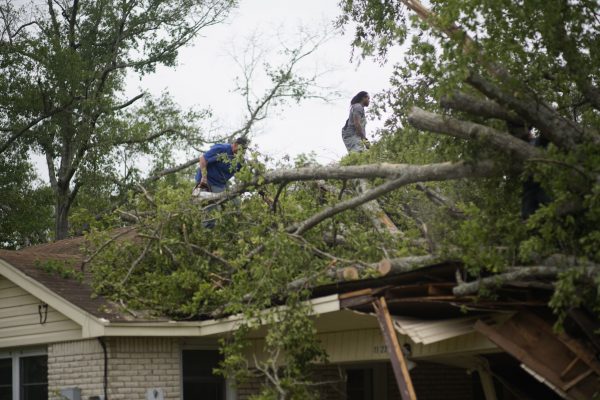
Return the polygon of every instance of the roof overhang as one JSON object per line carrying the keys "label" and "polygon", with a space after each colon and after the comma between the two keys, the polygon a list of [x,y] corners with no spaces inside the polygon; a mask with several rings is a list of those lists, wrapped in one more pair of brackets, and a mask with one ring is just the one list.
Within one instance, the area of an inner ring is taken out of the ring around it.
{"label": "roof overhang", "polygon": [[[127,322],[110,322],[104,326],[104,336],[156,336],[199,337],[216,336],[237,330],[243,323],[248,322],[244,315],[239,314],[228,317],[219,319],[213,319],[202,321],[184,321],[138,322],[133,321]],[[306,301],[311,308],[313,315],[321,315],[341,310],[338,294],[317,298]],[[265,314],[275,311],[283,310],[284,306],[280,306],[275,308],[264,310]]]}
{"label": "roof overhang", "polygon": [[[0,274],[34,296],[66,316],[81,326],[83,338],[91,338],[105,336],[136,336],[159,337],[203,337],[223,334],[234,331],[247,320],[241,314],[223,318],[200,321],[111,321],[93,315],[69,301],[0,258]],[[319,315],[341,310],[338,294],[334,294],[308,300],[313,315]],[[282,309],[284,305],[271,309],[265,310],[264,314]]]}

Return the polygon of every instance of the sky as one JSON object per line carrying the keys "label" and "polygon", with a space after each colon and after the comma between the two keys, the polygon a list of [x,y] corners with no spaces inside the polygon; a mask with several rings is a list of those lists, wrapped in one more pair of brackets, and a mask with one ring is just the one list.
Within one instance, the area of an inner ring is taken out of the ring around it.
{"label": "sky", "polygon": [[[310,30],[321,30],[327,25],[332,26],[334,21],[340,14],[338,0],[241,0],[239,6],[225,22],[202,31],[202,36],[196,39],[191,47],[184,48],[179,54],[179,65],[175,68],[159,68],[156,73],[141,80],[131,78],[128,82],[128,94],[135,95],[138,87],[149,91],[155,95],[166,89],[183,108],[193,107],[204,108],[209,106],[225,134],[229,128],[239,127],[244,115],[244,106],[240,93],[233,93],[235,77],[240,75],[241,70],[232,60],[231,53],[242,48],[251,35],[257,35],[261,46],[278,50],[278,37],[293,40],[300,26]],[[328,102],[316,99],[303,100],[300,104],[292,103],[271,114],[267,121],[259,126],[259,132],[252,139],[252,145],[262,152],[277,158],[287,154],[294,156],[301,153],[315,152],[318,162],[326,164],[337,161],[346,151],[341,138],[341,128],[347,118],[350,98],[359,91],[366,90],[372,95],[387,87],[392,65],[381,66],[370,60],[351,59],[351,44],[353,33],[350,28],[346,34],[337,33],[312,56],[300,65],[301,70],[309,74],[315,71],[332,70],[319,80],[320,85],[331,87],[340,92],[340,96],[334,97]],[[369,121],[367,128],[368,135],[381,125],[379,121]],[[259,80],[256,84],[257,91],[264,87],[264,83]]]}
{"label": "sky", "polygon": [[[131,98],[143,90],[157,96],[166,90],[182,108],[212,109],[213,119],[205,121],[206,126],[221,127],[214,132],[226,134],[241,126],[244,116],[244,104],[239,93],[234,92],[236,76],[240,76],[241,70],[232,59],[231,53],[239,54],[250,36],[256,36],[259,46],[273,51],[267,61],[277,63],[276,51],[280,48],[280,41],[290,44],[298,37],[297,32],[302,26],[305,30],[318,31],[333,26],[335,19],[340,15],[339,0],[241,0],[238,6],[224,22],[204,29],[190,45],[180,50],[177,67],[158,67],[155,73],[140,78],[133,75],[127,77],[125,98]],[[252,137],[252,147],[277,160],[286,155],[295,156],[302,153],[314,153],[318,162],[325,164],[337,162],[346,152],[341,137],[341,128],[347,118],[350,98],[362,89],[368,91],[372,96],[387,87],[393,63],[382,66],[371,60],[352,56],[351,44],[354,32],[350,26],[345,34],[338,32],[300,65],[300,72],[306,74],[327,71],[317,83],[340,92],[326,102],[318,99],[303,100],[300,104],[291,103],[274,111],[266,121],[260,124]],[[44,155],[32,155],[33,161],[42,179],[47,181],[47,170]],[[369,138],[382,122],[370,120],[367,108],[367,133]],[[176,165],[188,160],[189,155],[177,154],[172,164]],[[266,81],[259,79],[254,83],[257,92],[265,88]],[[401,54],[391,54],[390,61],[400,60]],[[140,160],[138,165],[144,168],[145,160]]]}

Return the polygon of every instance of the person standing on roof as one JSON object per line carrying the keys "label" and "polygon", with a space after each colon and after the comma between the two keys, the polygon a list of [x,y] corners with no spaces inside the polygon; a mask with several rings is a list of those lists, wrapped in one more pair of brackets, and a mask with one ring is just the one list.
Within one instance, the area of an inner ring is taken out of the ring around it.
{"label": "person standing on roof", "polygon": [[361,91],[353,97],[351,101],[349,116],[342,130],[342,139],[349,153],[354,152],[361,152],[370,147],[370,144],[366,137],[366,129],[365,107],[368,107],[370,102],[370,95],[365,91]]}
{"label": "person standing on roof", "polygon": [[214,193],[218,193],[224,191],[227,183],[236,172],[240,170],[241,166],[239,162],[234,161],[235,156],[239,151],[243,152],[249,141],[244,137],[238,137],[233,143],[219,144],[215,144],[206,152],[199,157],[199,167],[196,174],[196,180],[197,186]]}

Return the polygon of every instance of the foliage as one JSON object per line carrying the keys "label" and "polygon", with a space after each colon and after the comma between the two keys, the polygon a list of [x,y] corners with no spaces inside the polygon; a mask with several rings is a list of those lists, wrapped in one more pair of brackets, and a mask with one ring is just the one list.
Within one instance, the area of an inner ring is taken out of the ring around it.
{"label": "foliage", "polygon": [[[19,7],[9,0],[0,4],[1,45],[0,50],[0,87],[3,93],[0,103],[0,153],[19,146],[41,153],[46,157],[55,206],[55,235],[59,240],[69,234],[68,217],[80,191],[88,191],[88,198],[94,195],[99,179],[106,188],[107,180],[113,183],[108,193],[132,182],[137,171],[131,171],[131,159],[143,154],[157,159],[157,166],[163,164],[172,147],[186,142],[182,140],[190,131],[197,131],[196,123],[203,114],[182,112],[167,96],[154,100],[145,93],[124,100],[125,78],[128,73],[143,75],[154,72],[158,65],[175,66],[179,48],[190,42],[202,28],[220,22],[234,4],[234,0],[190,1],[151,0],[137,1],[104,0],[93,2],[70,1],[41,4],[33,3]],[[119,164],[124,165],[124,175],[117,174]]]}
{"label": "foliage", "polygon": [[[241,378],[249,365],[244,338],[260,325],[266,325],[265,357],[254,364],[269,381],[260,399],[297,399],[317,396],[308,374],[311,363],[324,360],[306,304],[313,286],[339,279],[339,272],[350,266],[368,277],[379,260],[427,253],[462,258],[470,278],[501,273],[516,266],[543,265],[556,253],[576,262],[561,266],[550,305],[562,319],[570,307],[585,306],[599,313],[598,273],[592,281],[581,265],[597,267],[600,259],[599,119],[600,115],[598,15],[593,1],[477,1],[473,0],[431,1],[432,10],[420,9],[420,18],[413,16],[405,4],[415,7],[416,1],[342,0],[340,24],[356,23],[355,48],[386,63],[387,53],[407,45],[405,61],[395,67],[389,90],[376,97],[374,115],[387,118],[378,142],[367,153],[350,155],[328,171],[349,166],[377,166],[409,164],[419,171],[441,166],[472,167],[470,175],[432,174],[379,195],[378,201],[402,233],[398,236],[376,229],[357,205],[327,215],[310,228],[297,234],[302,223],[351,199],[360,199],[355,180],[321,180],[327,174],[268,182],[269,171],[261,154],[249,154],[236,178],[239,192],[222,195],[217,211],[189,195],[190,181],[179,174],[132,193],[118,214],[136,223],[136,238],[121,241],[110,228],[124,224],[114,216],[100,222],[90,236],[95,291],[132,307],[179,319],[240,314],[246,318],[234,336],[222,344],[226,358],[221,372]],[[306,81],[291,79],[290,69],[268,66],[275,90],[258,96],[248,90],[248,75],[238,84],[252,118],[262,119],[270,101],[306,96]],[[163,111],[164,129],[181,121],[166,99],[128,115],[125,124],[118,117],[106,119],[112,127],[127,128],[128,134],[119,144],[139,145],[141,152],[152,151],[141,138],[153,122],[151,116]],[[525,221],[520,214],[524,182],[537,181],[551,200]],[[129,185],[117,189],[103,181],[87,198],[124,197]],[[274,171],[318,171],[309,157],[300,157],[294,165],[280,161]],[[361,176],[377,189],[404,177],[366,174]],[[109,153],[96,154],[103,162],[90,161],[90,175],[110,172],[100,166],[112,164]],[[548,147],[533,147],[524,140],[530,133],[548,141]],[[477,172],[486,162],[494,164],[494,174],[482,178]],[[156,154],[167,154],[173,142],[169,138]],[[154,67],[135,64],[130,67],[146,74]],[[291,66],[306,53],[293,51]],[[52,118],[39,129],[56,129]],[[10,82],[22,82],[16,71]],[[115,94],[121,81],[111,81]],[[207,228],[207,220],[216,220],[214,228]],[[171,52],[164,63],[175,62]],[[415,106],[430,112],[416,113]],[[239,132],[250,133],[247,124]]]}
{"label": "foliage", "polygon": [[43,261],[36,260],[35,264],[37,268],[39,268],[50,274],[52,274],[65,279],[72,279],[80,282],[83,281],[83,273],[75,268],[73,262],[65,260],[47,260]]}
{"label": "foliage", "polygon": [[[375,233],[358,211],[351,211],[314,228],[302,238],[285,231],[285,227],[310,216],[315,209],[335,203],[339,193],[325,193],[315,198],[315,183],[291,183],[283,188],[275,205],[278,187],[266,187],[259,193],[247,193],[237,202],[225,202],[218,211],[207,214],[202,205],[189,197],[190,184],[183,178],[176,187],[160,183],[151,196],[135,197],[135,210],[127,210],[133,215],[141,215],[136,227],[138,237],[132,241],[115,241],[93,259],[91,267],[95,278],[94,286],[98,292],[116,300],[121,300],[133,308],[148,310],[182,319],[193,318],[199,315],[223,315],[240,313],[245,316],[248,326],[240,330],[233,340],[225,343],[224,351],[227,356],[223,371],[240,377],[246,372],[243,337],[260,322],[270,326],[265,343],[268,359],[259,361],[258,368],[274,377],[262,398],[272,398],[269,390],[284,390],[292,398],[306,398],[308,390],[313,390],[308,377],[310,363],[323,359],[308,310],[303,304],[310,294],[309,287],[329,280],[328,273],[333,268],[379,261],[384,256],[381,248],[388,247],[393,255],[402,252],[394,247],[392,238]],[[265,168],[259,154],[248,156],[243,168],[236,176],[239,183],[250,179]],[[111,241],[112,231],[99,231],[89,237],[96,247]],[[272,304],[283,304],[287,307],[276,313],[264,313]],[[330,247],[323,244],[323,236],[336,236],[338,243]],[[216,218],[216,227],[209,229],[202,225],[209,218]],[[304,283],[292,289],[289,283],[303,279]],[[370,238],[378,234],[378,244],[374,247]],[[278,367],[285,363],[286,368],[278,371]],[[335,250],[335,256],[327,254]]]}
{"label": "foliage", "polygon": [[0,159],[0,247],[13,249],[45,242],[49,239],[52,222],[51,195],[50,189],[36,182],[32,167],[25,159],[24,155],[12,152]]}
{"label": "foliage", "polygon": [[[597,138],[600,119],[597,87],[600,43],[597,3],[589,1],[461,1],[431,1],[431,12],[420,18],[411,10],[417,2],[393,1],[383,3],[367,0],[341,1],[344,12],[340,24],[357,23],[354,45],[365,56],[375,55],[384,60],[389,52],[401,45],[409,46],[403,63],[396,65],[389,89],[377,97],[377,113],[388,116],[383,142],[410,162],[435,159],[456,160],[504,159],[514,165],[499,177],[477,182],[459,182],[439,185],[438,189],[462,208],[469,217],[465,220],[429,219],[421,212],[422,217],[445,232],[445,247],[462,258],[473,277],[488,272],[501,272],[505,266],[538,263],[555,253],[572,255],[585,262],[598,262],[598,173],[600,166]],[[541,159],[532,160],[521,167],[483,142],[427,133],[415,133],[408,125],[406,117],[415,105],[426,109],[482,124],[516,135],[514,125],[503,120],[467,111],[450,102],[439,101],[454,94],[457,90],[472,96],[475,102],[490,98],[533,128],[533,133],[551,140]],[[566,271],[559,280],[558,289],[550,305],[559,313],[582,304],[594,310],[600,303],[600,297],[594,283],[582,281],[577,274]],[[567,147],[561,140],[569,134],[563,131],[554,131],[518,106],[529,102],[540,107],[550,107],[556,115],[589,136],[577,139],[577,145]],[[522,195],[521,184],[531,176],[539,182],[553,201],[526,221],[520,221],[518,208]],[[507,95],[501,98],[475,84],[472,78],[476,73]]]}

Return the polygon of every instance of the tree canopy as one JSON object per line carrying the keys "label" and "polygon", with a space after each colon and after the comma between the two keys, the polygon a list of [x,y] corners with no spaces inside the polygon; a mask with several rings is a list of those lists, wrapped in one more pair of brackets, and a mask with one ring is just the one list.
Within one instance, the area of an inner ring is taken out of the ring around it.
{"label": "tree canopy", "polygon": [[[339,24],[355,30],[354,51],[387,63],[387,56],[405,46],[406,58],[395,67],[389,89],[375,97],[374,115],[386,118],[386,125],[369,151],[346,156],[338,165],[320,166],[306,156],[271,167],[259,153],[246,154],[242,169],[236,176],[236,185],[206,202],[190,197],[190,182],[180,175],[140,190],[110,218],[114,226],[134,223],[137,237],[123,242],[117,230],[93,231],[87,266],[93,271],[95,289],[131,310],[144,309],[182,319],[244,313],[250,322],[237,333],[239,339],[259,320],[272,323],[266,342],[272,359],[284,358],[289,368],[259,366],[271,379],[274,387],[266,388],[263,398],[302,399],[313,389],[306,381],[307,365],[322,356],[304,305],[311,287],[325,282],[380,275],[383,271],[411,269],[439,259],[461,260],[467,271],[453,291],[457,295],[488,292],[494,286],[510,280],[552,276],[555,289],[550,305],[561,320],[571,307],[586,306],[599,316],[600,182],[599,19],[596,1],[557,0],[489,1],[464,0],[430,1],[430,9],[416,0],[342,0]],[[238,374],[247,372],[241,354],[243,339],[225,344],[224,372]],[[527,189],[532,187],[545,197],[526,213],[522,211]],[[373,210],[385,211],[392,225],[378,224]],[[273,304],[285,304],[289,307],[266,316],[261,311]],[[201,222],[216,217],[216,227],[207,230]],[[218,203],[221,210],[208,212],[207,205]]]}
{"label": "tree canopy", "polygon": [[201,29],[220,22],[236,2],[231,0],[197,1],[108,1],[84,2],[73,1],[49,1],[44,5],[28,4],[18,7],[11,1],[4,1],[0,6],[0,59],[2,98],[1,103],[0,154],[18,146],[43,154],[46,158],[55,205],[55,239],[65,238],[69,232],[69,213],[82,188],[91,197],[100,190],[97,183],[112,178],[112,184],[103,194],[119,191],[119,185],[127,184],[128,172],[119,177],[115,164],[119,149],[130,158],[138,154],[160,155],[182,141],[190,131],[198,131],[194,123],[201,114],[183,112],[167,97],[154,99],[144,92],[130,98],[123,98],[125,77],[129,73],[142,75],[154,72],[158,65],[175,66],[179,49],[189,43]]}

